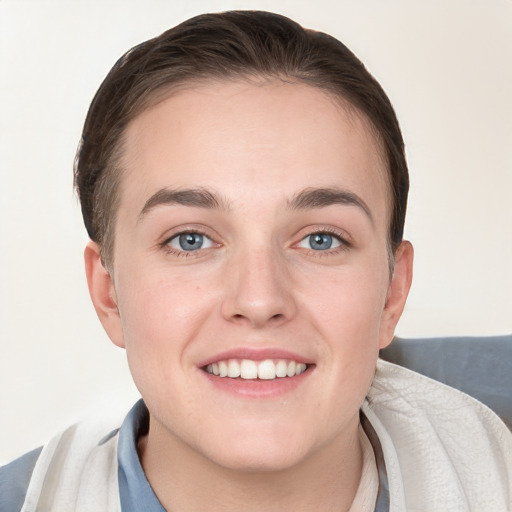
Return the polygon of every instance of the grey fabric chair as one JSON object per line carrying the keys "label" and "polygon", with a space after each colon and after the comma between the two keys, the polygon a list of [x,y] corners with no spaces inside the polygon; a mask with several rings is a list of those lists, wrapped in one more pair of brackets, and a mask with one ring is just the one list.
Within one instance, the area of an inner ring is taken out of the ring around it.
{"label": "grey fabric chair", "polygon": [[465,392],[484,403],[499,415],[512,431],[512,335],[487,337],[456,337],[413,339],[395,338],[389,347],[381,351],[380,355],[382,359],[405,367]]}

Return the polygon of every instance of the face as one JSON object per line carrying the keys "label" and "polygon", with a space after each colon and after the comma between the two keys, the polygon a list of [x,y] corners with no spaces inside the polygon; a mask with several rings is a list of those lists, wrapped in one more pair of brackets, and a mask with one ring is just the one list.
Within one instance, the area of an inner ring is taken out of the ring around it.
{"label": "face", "polygon": [[120,203],[116,227],[113,271],[110,277],[102,268],[93,243],[86,252],[89,283],[98,314],[114,343],[126,348],[132,375],[151,413],[151,432],[166,447],[182,446],[224,467],[243,469],[283,469],[340,448],[357,432],[358,410],[371,383],[379,348],[388,343],[403,306],[410,279],[410,252],[399,249],[394,279],[390,278],[387,251],[390,198],[381,150],[365,120],[353,110],[344,108],[318,89],[298,84],[230,82],[205,84],[176,93],[139,115],[127,129]]}

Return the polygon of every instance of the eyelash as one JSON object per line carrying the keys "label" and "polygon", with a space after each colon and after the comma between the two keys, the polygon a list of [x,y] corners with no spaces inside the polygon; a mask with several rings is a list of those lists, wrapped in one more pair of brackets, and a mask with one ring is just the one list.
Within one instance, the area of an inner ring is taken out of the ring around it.
{"label": "eyelash", "polygon": [[169,237],[159,244],[160,248],[164,250],[168,254],[178,257],[186,258],[198,256],[201,251],[199,250],[192,251],[180,250],[175,249],[169,245],[171,241],[175,239],[180,236],[190,234],[197,234],[207,238],[212,241],[213,245],[215,243],[211,237],[203,231],[196,229],[185,229],[173,234]]}
{"label": "eyelash", "polygon": [[347,239],[345,235],[341,232],[331,228],[318,228],[309,232],[302,237],[298,243],[294,244],[295,246],[299,243],[308,238],[316,234],[324,234],[329,235],[333,237],[340,243],[339,247],[332,249],[320,250],[306,249],[304,250],[316,257],[323,257],[344,252],[352,248],[352,244]]}
{"label": "eyelash", "polygon": [[[304,248],[305,252],[316,257],[323,257],[343,252],[352,248],[352,245],[342,233],[331,228],[319,228],[306,233],[299,241],[292,246],[296,246],[304,240],[316,234],[325,234],[333,237],[341,244],[334,249],[316,250]],[[169,245],[171,241],[182,235],[193,234],[198,234],[211,240],[213,244],[220,245],[215,243],[211,237],[203,231],[196,229],[186,229],[173,234],[158,245],[167,253],[177,257],[187,258],[198,256],[202,252],[200,249],[188,251],[175,249]]]}

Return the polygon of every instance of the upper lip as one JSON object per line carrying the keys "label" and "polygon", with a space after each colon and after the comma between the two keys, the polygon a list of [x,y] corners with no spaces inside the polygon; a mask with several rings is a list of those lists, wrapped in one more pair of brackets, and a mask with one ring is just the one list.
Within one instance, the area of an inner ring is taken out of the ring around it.
{"label": "upper lip", "polygon": [[298,363],[314,364],[314,362],[309,358],[286,349],[269,347],[263,348],[240,347],[221,352],[209,357],[198,364],[199,367],[204,367],[211,364],[231,359],[245,359],[257,361],[262,361],[268,359],[279,359],[292,360]]}

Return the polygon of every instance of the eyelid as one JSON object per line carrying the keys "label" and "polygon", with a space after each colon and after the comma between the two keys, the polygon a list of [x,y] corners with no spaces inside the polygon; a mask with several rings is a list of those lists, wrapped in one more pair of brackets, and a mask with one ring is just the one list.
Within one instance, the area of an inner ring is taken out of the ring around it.
{"label": "eyelid", "polygon": [[[159,248],[164,250],[171,254],[188,257],[197,255],[200,253],[213,247],[219,247],[223,245],[216,241],[217,237],[209,229],[192,225],[180,225],[169,230],[162,236],[162,240],[157,244]],[[170,246],[171,241],[184,234],[198,234],[208,239],[212,243],[209,247],[197,249],[198,250],[188,251]]]}
{"label": "eyelid", "polygon": [[[320,257],[338,254],[351,249],[353,245],[351,237],[343,230],[337,228],[326,226],[314,226],[316,227],[302,228],[296,238],[300,237],[298,241],[291,246],[316,257]],[[339,242],[338,246],[323,250],[316,250],[312,248],[302,247],[299,244],[311,236],[317,234],[326,234],[334,237]]]}
{"label": "eyelid", "polygon": [[164,245],[177,236],[184,234],[193,233],[202,235],[209,238],[213,240],[217,239],[218,237],[214,231],[208,228],[201,225],[190,223],[192,224],[182,224],[168,229],[159,237],[161,241],[157,245]]}
{"label": "eyelid", "polygon": [[297,236],[300,242],[311,235],[320,234],[327,234],[332,236],[338,239],[343,245],[351,247],[352,245],[352,239],[349,234],[345,231],[338,228],[327,226],[317,226],[313,227],[308,227],[301,229]]}

